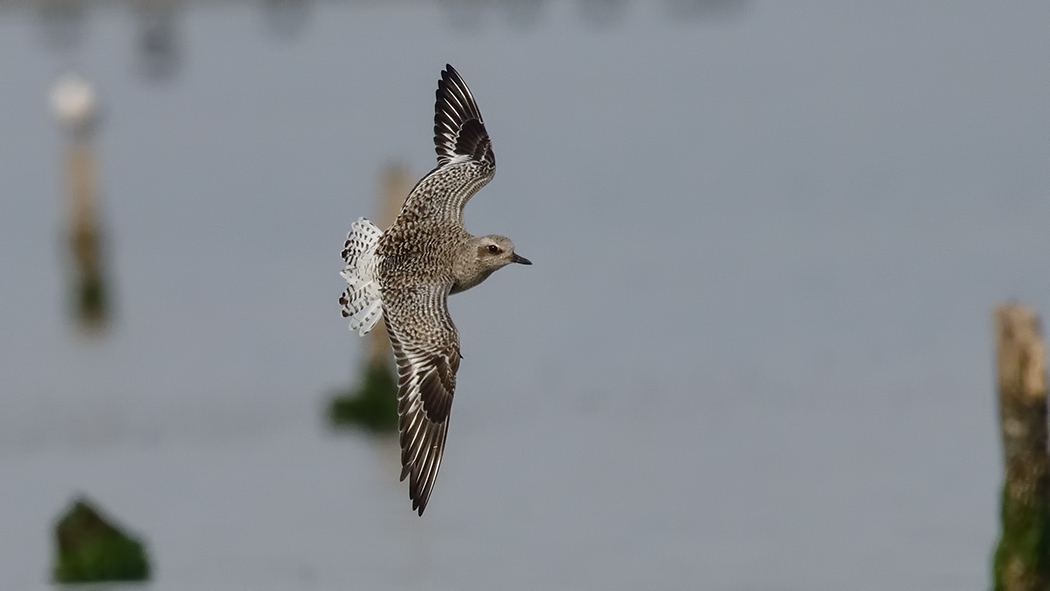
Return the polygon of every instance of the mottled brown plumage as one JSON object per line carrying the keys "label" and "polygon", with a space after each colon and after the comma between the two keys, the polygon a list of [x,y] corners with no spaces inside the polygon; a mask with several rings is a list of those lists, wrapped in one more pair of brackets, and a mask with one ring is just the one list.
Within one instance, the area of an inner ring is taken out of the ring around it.
{"label": "mottled brown plumage", "polygon": [[495,161],[491,143],[473,96],[457,72],[449,65],[442,73],[436,96],[434,133],[438,167],[425,176],[410,193],[394,224],[381,234],[366,220],[358,220],[343,249],[347,267],[342,274],[350,285],[340,301],[353,329],[365,333],[377,322],[375,302],[380,301],[398,368],[398,410],[403,480],[408,477],[413,508],[423,515],[441,462],[461,358],[458,332],[447,311],[447,295],[470,289],[510,262],[532,264],[516,254],[509,238],[496,235],[474,237],[463,228],[462,211],[467,201],[494,177]]}

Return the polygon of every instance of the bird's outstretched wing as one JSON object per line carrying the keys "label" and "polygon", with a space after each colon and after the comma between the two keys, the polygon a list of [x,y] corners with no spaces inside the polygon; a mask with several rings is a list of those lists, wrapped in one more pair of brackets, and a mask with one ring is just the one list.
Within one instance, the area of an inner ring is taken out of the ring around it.
{"label": "bird's outstretched wing", "polygon": [[439,168],[449,165],[464,162],[475,162],[487,169],[490,175],[495,167],[495,160],[490,138],[487,132],[479,109],[471,92],[457,71],[450,65],[446,64],[446,68],[441,74],[436,93],[434,136],[435,147]]}
{"label": "bird's outstretched wing", "polygon": [[448,285],[423,285],[405,288],[385,290],[383,302],[387,328],[398,368],[398,409],[402,467],[401,480],[409,477],[409,493],[415,510],[422,515],[430,496],[440,465],[445,444],[450,410],[453,399],[460,360],[458,333],[448,313],[447,304]]}
{"label": "bird's outstretched wing", "polygon": [[447,228],[462,227],[462,212],[465,205],[474,194],[495,176],[495,160],[490,139],[475,101],[469,89],[453,66],[447,65],[441,76],[436,93],[434,136],[438,167],[423,177],[410,193],[394,225],[396,229],[388,240],[396,240],[399,230],[420,223],[433,222]]}

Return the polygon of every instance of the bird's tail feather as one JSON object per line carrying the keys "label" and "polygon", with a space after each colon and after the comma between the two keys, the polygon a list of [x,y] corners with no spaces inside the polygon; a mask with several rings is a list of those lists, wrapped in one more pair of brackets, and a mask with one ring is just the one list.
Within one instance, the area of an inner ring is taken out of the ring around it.
{"label": "bird's tail feather", "polygon": [[340,275],[350,284],[339,300],[344,318],[349,318],[349,328],[358,332],[363,336],[373,328],[383,315],[380,286],[375,275],[379,262],[375,251],[383,231],[363,217],[353,222],[342,253],[347,265]]}

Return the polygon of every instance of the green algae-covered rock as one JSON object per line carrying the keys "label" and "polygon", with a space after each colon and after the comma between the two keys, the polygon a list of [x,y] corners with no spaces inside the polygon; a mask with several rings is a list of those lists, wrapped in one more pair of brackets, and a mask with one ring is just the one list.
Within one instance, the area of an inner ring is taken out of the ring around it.
{"label": "green algae-covered rock", "polygon": [[336,427],[347,426],[358,427],[377,433],[397,430],[397,382],[395,373],[384,363],[367,363],[363,371],[364,379],[361,387],[355,391],[333,397],[328,412],[330,423]]}
{"label": "green algae-covered rock", "polygon": [[76,500],[55,526],[55,552],[53,571],[55,581],[61,583],[74,583],[108,581],[141,581],[149,579],[150,569],[143,543],[124,532],[105,518],[89,501],[81,497]]}

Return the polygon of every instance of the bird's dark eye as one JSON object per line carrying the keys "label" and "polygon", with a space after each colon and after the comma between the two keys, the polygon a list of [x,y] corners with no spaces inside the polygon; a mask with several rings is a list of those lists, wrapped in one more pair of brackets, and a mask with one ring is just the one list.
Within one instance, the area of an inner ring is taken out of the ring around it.
{"label": "bird's dark eye", "polygon": [[501,252],[500,248],[496,245],[493,244],[488,246],[488,252],[491,254],[498,254]]}

